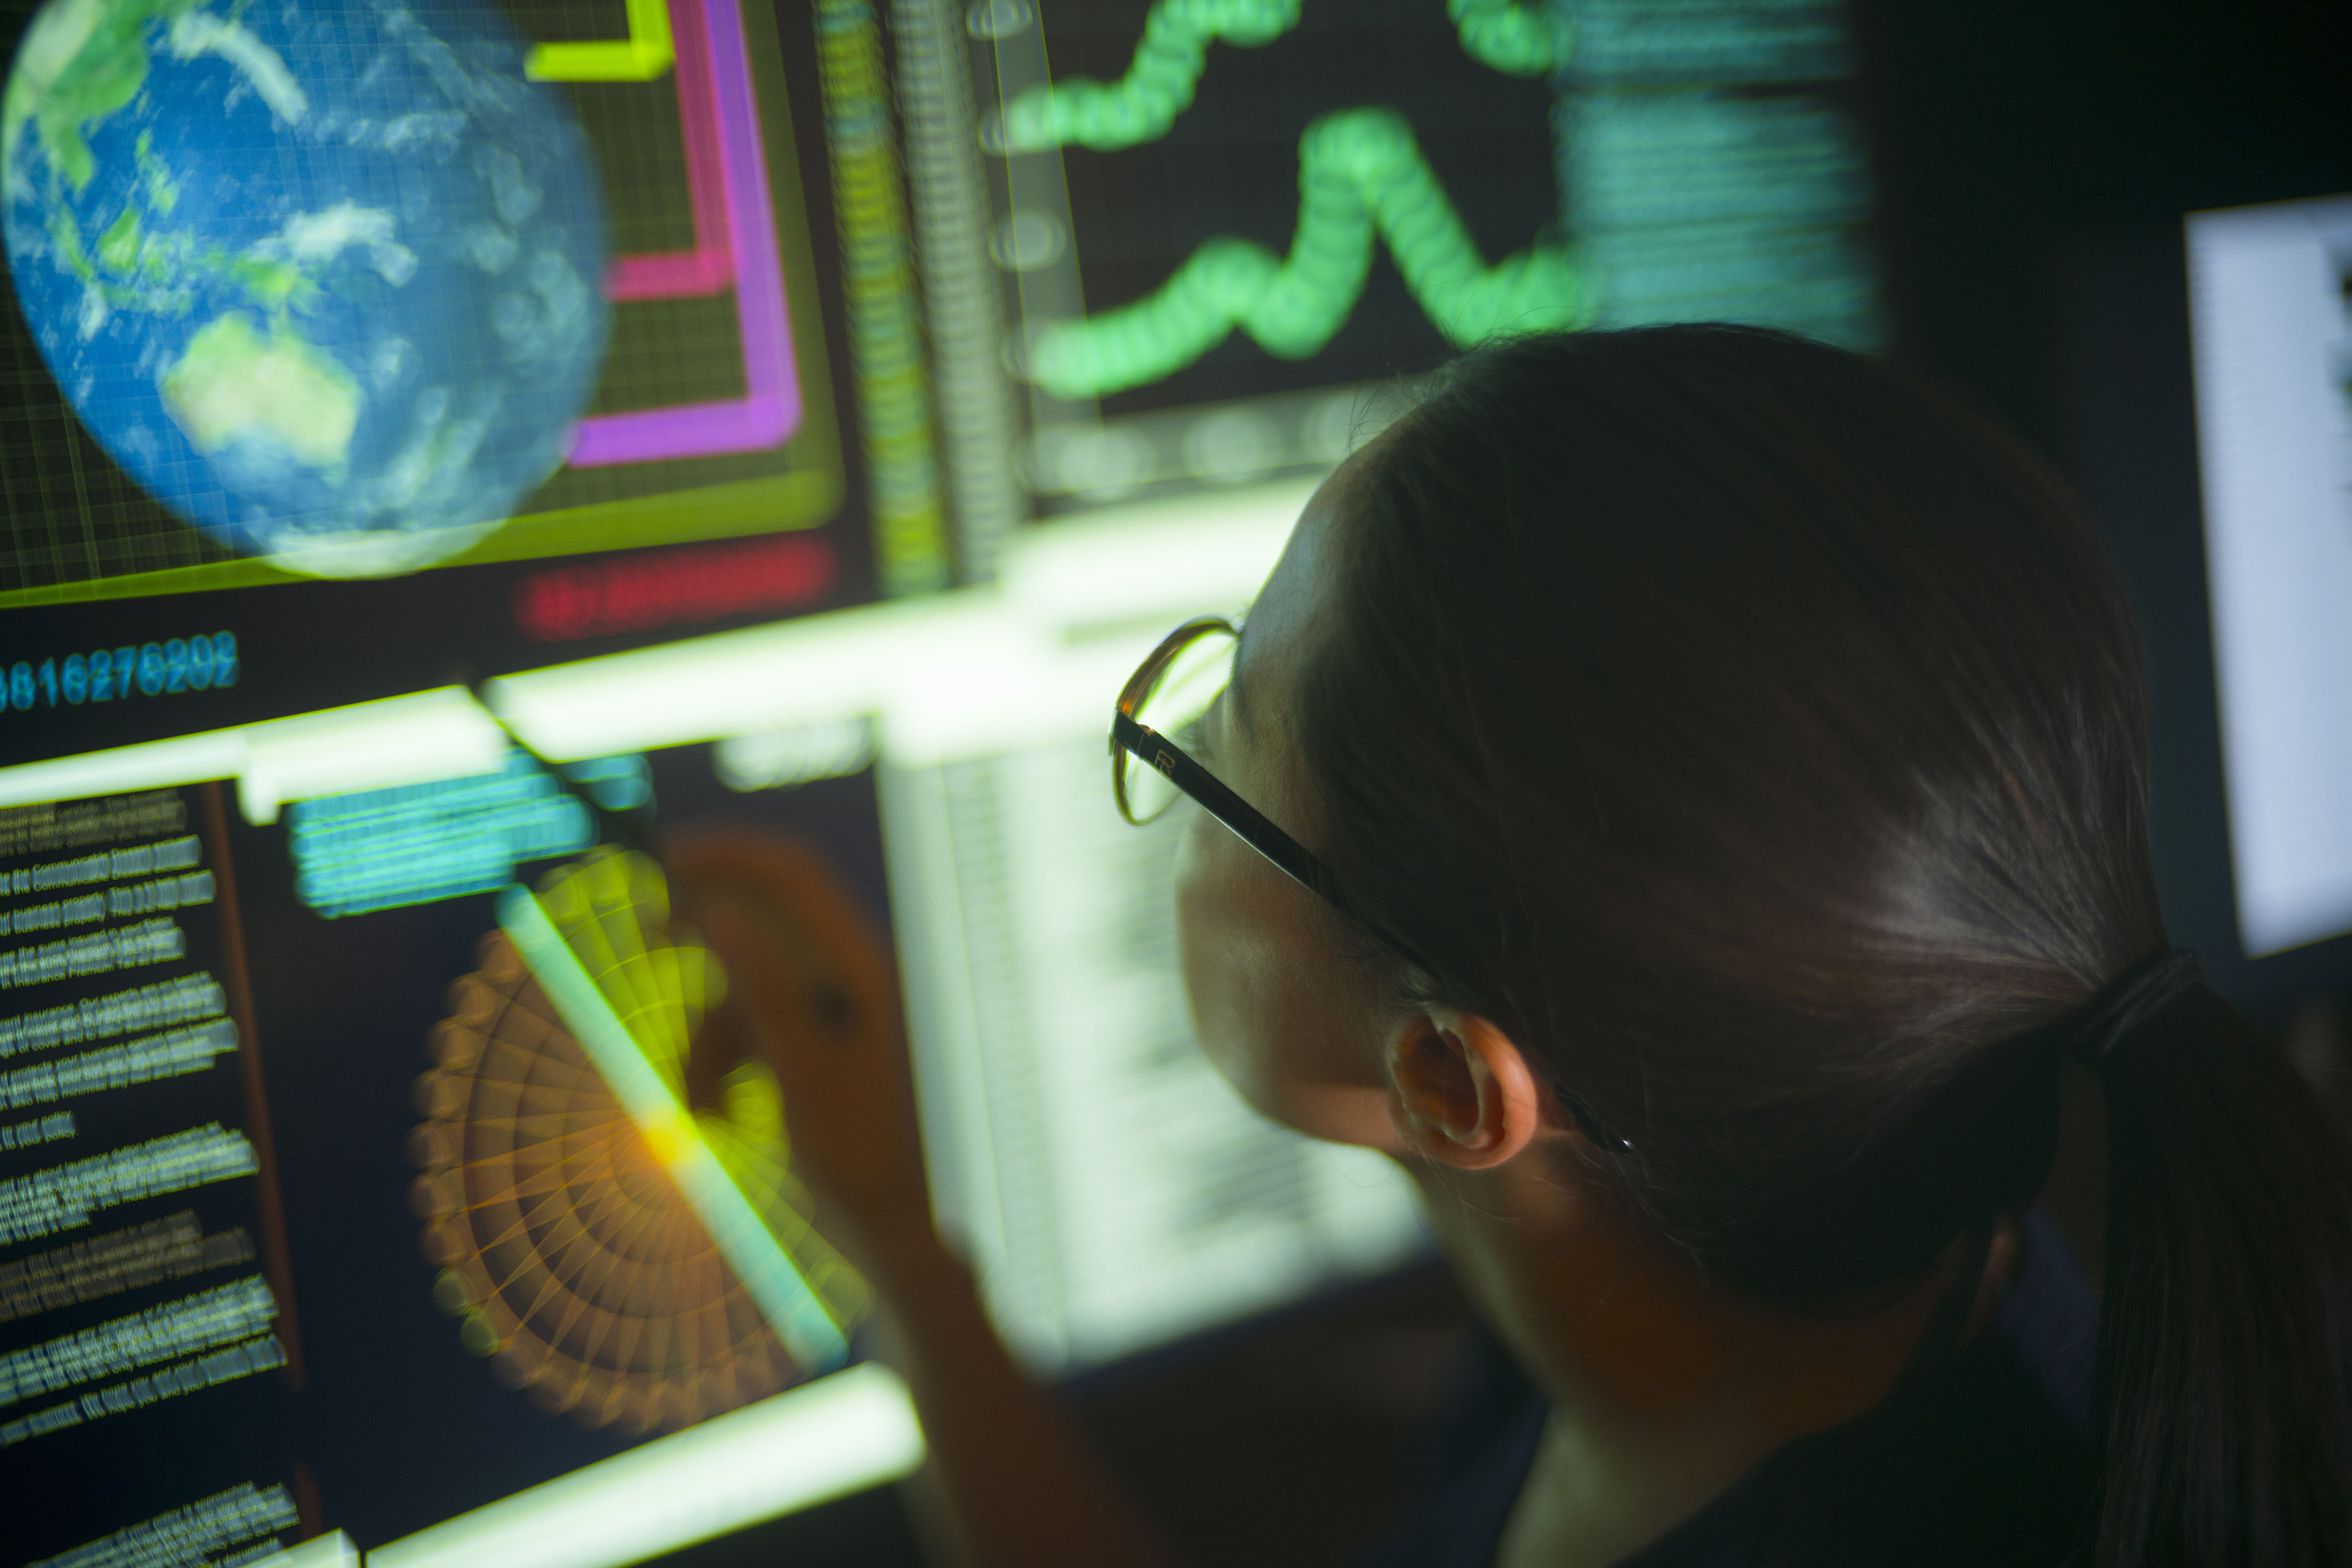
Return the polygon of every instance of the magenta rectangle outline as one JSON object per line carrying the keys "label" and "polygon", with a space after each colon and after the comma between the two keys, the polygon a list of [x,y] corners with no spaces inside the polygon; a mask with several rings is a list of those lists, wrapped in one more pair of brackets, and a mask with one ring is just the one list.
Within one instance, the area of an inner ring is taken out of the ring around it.
{"label": "magenta rectangle outline", "polygon": [[706,26],[698,5],[689,0],[670,9],[672,30],[683,62],[674,74],[696,242],[694,249],[617,257],[608,271],[604,292],[611,302],[707,296],[732,287],[736,273],[730,238],[719,132],[713,101]]}
{"label": "magenta rectangle outline", "polygon": [[742,399],[672,406],[596,416],[580,422],[569,461],[575,467],[606,466],[757,450],[779,445],[798,426],[803,409],[792,367],[792,343],[773,214],[767,200],[768,180],[748,57],[736,0],[701,0],[707,68],[719,126],[719,171],[726,195],[730,245],[737,264],[737,319],[748,394]]}

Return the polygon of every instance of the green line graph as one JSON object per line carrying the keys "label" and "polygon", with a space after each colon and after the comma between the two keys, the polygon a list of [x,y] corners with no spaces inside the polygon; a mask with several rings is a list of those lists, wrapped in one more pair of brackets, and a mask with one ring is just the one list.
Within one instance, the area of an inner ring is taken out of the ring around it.
{"label": "green line graph", "polygon": [[[1300,20],[1300,0],[1161,0],[1151,9],[1126,76],[1110,85],[1082,78],[1030,89],[1007,103],[1002,116],[1002,142],[1008,153],[1039,152],[1074,143],[1095,151],[1115,151],[1160,138],[1192,102],[1213,40],[1247,48],[1262,47],[1291,31]],[[1448,0],[1447,11],[1465,52],[1489,68],[1521,78],[1543,75],[1565,54],[1565,37],[1548,16],[1517,0]]]}
{"label": "green line graph", "polygon": [[1482,64],[1505,75],[1534,77],[1546,74],[1567,55],[1566,26],[1543,10],[1533,9],[1517,0],[1447,0],[1448,18],[1455,23],[1464,49]]}
{"label": "green line graph", "polygon": [[1192,363],[1238,328],[1276,357],[1303,360],[1319,352],[1346,322],[1366,286],[1375,237],[1383,240],[1416,301],[1450,342],[1465,347],[1497,331],[1579,326],[1591,316],[1591,293],[1563,247],[1538,244],[1489,268],[1422,153],[1408,121],[1391,109],[1338,110],[1311,123],[1300,141],[1300,214],[1289,255],[1281,260],[1252,241],[1223,236],[1203,243],[1163,287],[1139,302],[1038,331],[1028,351],[1030,378],[1053,395],[1073,399],[1099,396],[1157,381]]}
{"label": "green line graph", "polygon": [[1126,77],[1109,86],[1082,78],[1025,91],[1004,107],[1002,132],[1006,150],[1018,153],[1043,151],[1072,143],[1100,151],[1114,151],[1160,138],[1192,101],[1211,41],[1217,38],[1244,48],[1265,46],[1290,30],[1298,22],[1300,0],[1159,0],[1150,12]]}

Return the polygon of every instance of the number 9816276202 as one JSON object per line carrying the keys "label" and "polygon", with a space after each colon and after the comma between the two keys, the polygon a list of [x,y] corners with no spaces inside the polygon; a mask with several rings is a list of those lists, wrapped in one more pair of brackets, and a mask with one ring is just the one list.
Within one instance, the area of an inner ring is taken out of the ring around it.
{"label": "number 9816276202", "polygon": [[5,685],[0,685],[0,706],[17,710],[156,697],[227,688],[236,683],[241,667],[235,633],[223,631],[32,660],[19,659],[5,670]]}

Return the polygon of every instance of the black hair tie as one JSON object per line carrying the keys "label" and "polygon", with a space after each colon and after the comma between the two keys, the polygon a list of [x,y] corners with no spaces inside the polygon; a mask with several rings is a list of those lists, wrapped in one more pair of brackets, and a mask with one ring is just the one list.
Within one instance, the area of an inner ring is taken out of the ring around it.
{"label": "black hair tie", "polygon": [[2093,1068],[2104,1068],[2130,1037],[2187,991],[2202,984],[2202,962],[2192,949],[2172,949],[2157,953],[2123,973],[2105,987],[2075,1016],[2063,1034],[2066,1053]]}

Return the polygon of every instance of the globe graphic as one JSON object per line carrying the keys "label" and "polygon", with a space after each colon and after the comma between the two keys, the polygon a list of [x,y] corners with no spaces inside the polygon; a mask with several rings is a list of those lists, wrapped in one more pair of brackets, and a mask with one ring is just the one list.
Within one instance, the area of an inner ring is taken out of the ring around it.
{"label": "globe graphic", "polygon": [[489,532],[559,466],[595,384],[610,320],[599,286],[609,246],[603,195],[585,136],[561,90],[524,79],[524,40],[483,0],[47,0],[29,25],[5,88],[5,241],[18,298],[47,365],[84,425],[124,469],[175,515],[230,547],[316,576],[373,576],[412,570],[465,549]]}

